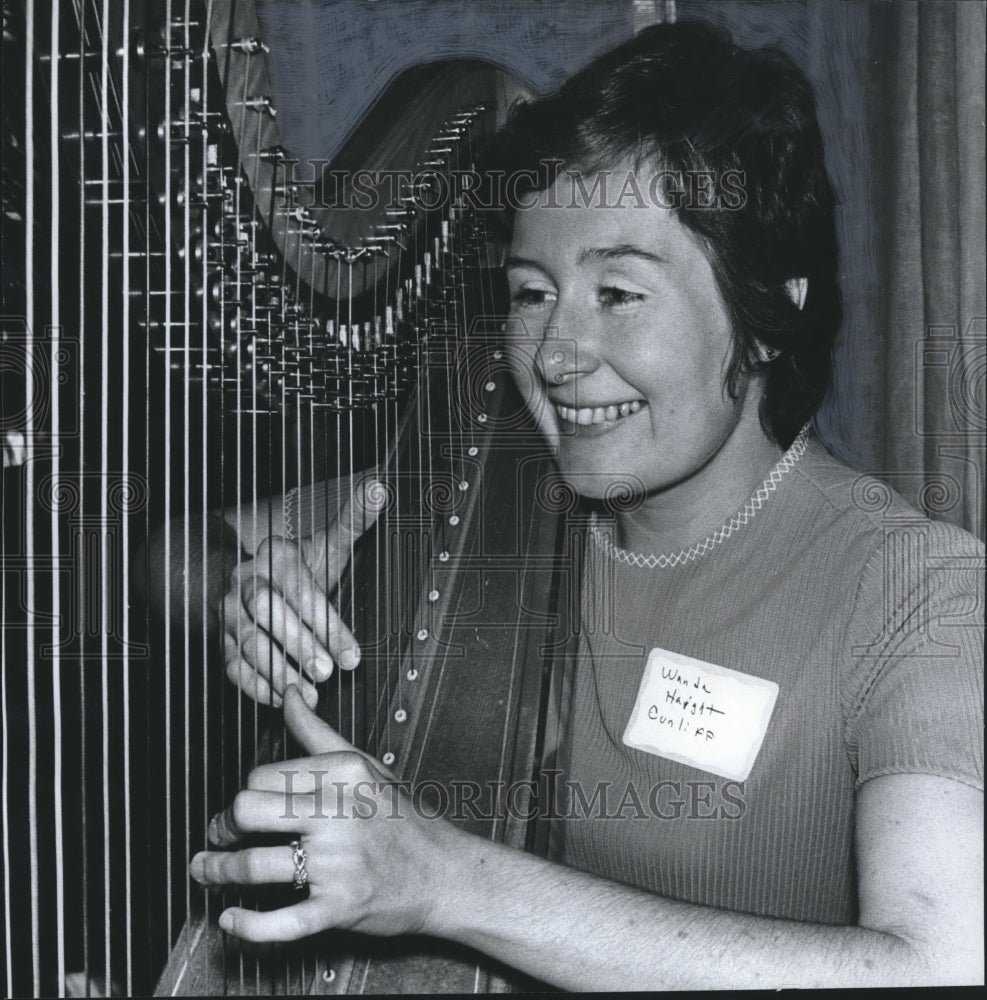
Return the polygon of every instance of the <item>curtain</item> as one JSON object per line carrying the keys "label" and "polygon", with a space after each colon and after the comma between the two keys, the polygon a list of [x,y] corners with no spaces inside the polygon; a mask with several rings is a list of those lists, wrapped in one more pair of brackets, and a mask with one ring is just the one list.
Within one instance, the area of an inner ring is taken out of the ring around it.
{"label": "curtain", "polygon": [[933,518],[949,520],[984,538],[985,373],[987,366],[985,339],[984,75],[985,5],[981,0],[853,0],[815,4],[807,0],[678,0],[679,19],[697,18],[723,25],[743,46],[778,45],[789,54],[813,82],[830,172],[838,198],[837,220],[844,321],[835,354],[833,390],[817,416],[817,428],[827,447],[854,468],[879,476]]}
{"label": "curtain", "polygon": [[947,519],[984,538],[985,396],[987,345],[985,338],[985,181],[984,82],[985,4],[978,2],[914,2],[870,5],[871,72],[868,79],[867,110],[876,140],[872,174],[876,212],[877,318],[883,332],[879,346],[884,385],[876,386],[870,411],[880,470],[895,488],[934,517]]}

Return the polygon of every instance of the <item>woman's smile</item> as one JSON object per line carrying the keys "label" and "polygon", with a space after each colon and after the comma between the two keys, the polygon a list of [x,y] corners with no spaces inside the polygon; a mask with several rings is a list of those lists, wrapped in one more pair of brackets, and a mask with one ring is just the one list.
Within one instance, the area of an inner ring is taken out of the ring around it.
{"label": "woman's smile", "polygon": [[561,404],[554,404],[564,431],[568,429],[565,425],[573,425],[585,433],[586,429],[595,427],[601,430],[609,430],[625,418],[639,412],[645,405],[641,400],[633,400],[614,404],[575,407]]}

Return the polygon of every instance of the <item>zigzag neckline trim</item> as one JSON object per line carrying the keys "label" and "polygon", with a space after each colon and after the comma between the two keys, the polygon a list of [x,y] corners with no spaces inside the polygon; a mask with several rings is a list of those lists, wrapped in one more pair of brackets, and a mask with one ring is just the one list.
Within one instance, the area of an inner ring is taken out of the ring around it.
{"label": "zigzag neckline trim", "polygon": [[753,519],[756,513],[764,506],[788,472],[794,467],[805,452],[811,431],[808,423],[802,429],[789,448],[748,500],[744,507],[719,528],[704,539],[677,553],[665,554],[642,554],[623,549],[615,545],[610,537],[601,530],[594,513],[590,525],[591,536],[598,548],[617,561],[640,568],[655,569],[666,569],[696,560],[724,541]]}

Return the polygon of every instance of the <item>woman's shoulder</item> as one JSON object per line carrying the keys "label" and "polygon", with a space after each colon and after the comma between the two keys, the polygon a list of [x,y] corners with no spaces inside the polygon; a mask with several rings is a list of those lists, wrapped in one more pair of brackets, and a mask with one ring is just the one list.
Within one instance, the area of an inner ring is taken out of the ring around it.
{"label": "woman's shoulder", "polygon": [[[868,536],[874,545],[883,545],[889,534],[909,533],[924,536],[932,550],[964,557],[983,560],[985,546],[973,534],[954,524],[919,510],[895,488],[896,479],[911,487],[918,473],[869,473],[852,468],[830,453],[821,441],[812,437],[795,471],[802,503],[807,509],[814,508],[829,512],[823,520],[840,522],[845,533],[857,537],[857,545]],[[946,495],[941,479],[930,475],[917,491],[933,513],[946,513],[953,498]]]}

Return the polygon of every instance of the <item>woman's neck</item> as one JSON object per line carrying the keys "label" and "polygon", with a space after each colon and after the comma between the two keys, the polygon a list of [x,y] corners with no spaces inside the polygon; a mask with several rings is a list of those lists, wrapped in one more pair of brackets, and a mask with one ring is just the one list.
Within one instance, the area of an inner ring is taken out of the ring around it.
{"label": "woman's neck", "polygon": [[784,453],[784,449],[766,436],[758,423],[755,428],[741,425],[727,443],[688,479],[650,495],[636,509],[618,514],[616,542],[621,548],[640,553],[678,552],[712,534],[742,508]]}

